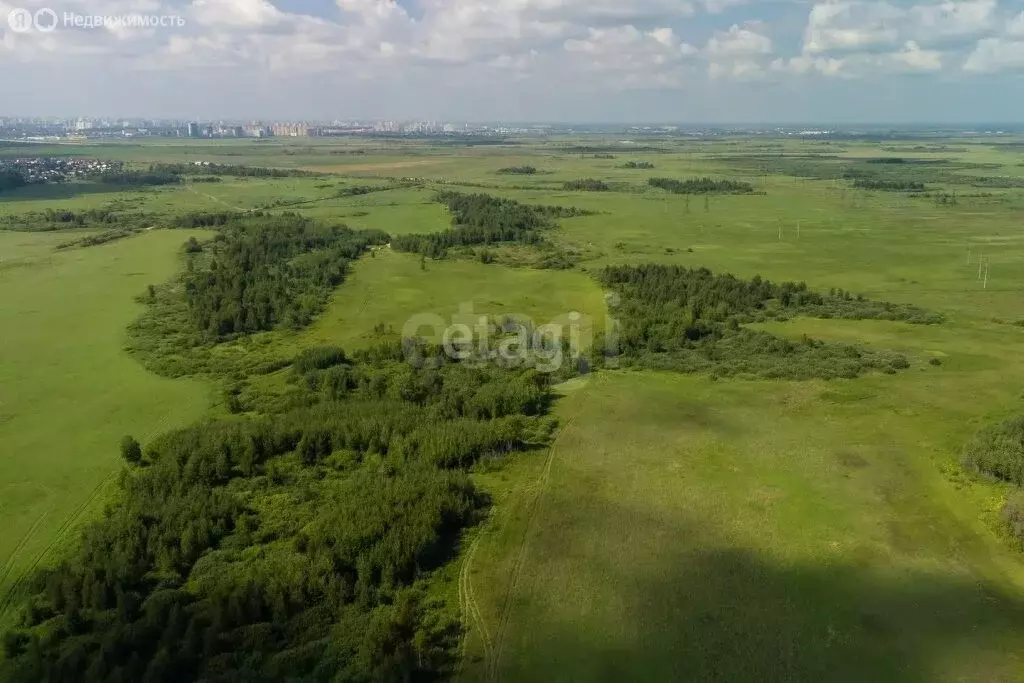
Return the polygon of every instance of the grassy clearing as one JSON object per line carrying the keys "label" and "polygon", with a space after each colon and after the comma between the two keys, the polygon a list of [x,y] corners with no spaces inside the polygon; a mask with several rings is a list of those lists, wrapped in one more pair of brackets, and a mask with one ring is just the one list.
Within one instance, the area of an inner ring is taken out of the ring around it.
{"label": "grassy clearing", "polygon": [[830,383],[721,382],[644,372],[598,375],[563,399],[559,411],[565,425],[552,452],[548,475],[539,459],[506,473],[484,477],[498,493],[496,512],[483,534],[469,574],[487,630],[489,646],[475,629],[464,680],[669,680],[856,681],[1019,680],[1024,668],[1017,644],[1024,611],[1024,568],[979,521],[973,503],[987,491],[957,491],[935,465],[934,454],[956,448],[970,432],[971,406],[945,393],[958,379],[931,372]]}
{"label": "grassy clearing", "polygon": [[0,364],[0,529],[0,608],[7,608],[9,593],[26,571],[73,536],[79,521],[87,519],[102,502],[104,487],[119,469],[117,442],[127,432],[145,440],[167,429],[196,419],[207,406],[207,389],[199,382],[164,380],[150,374],[124,352],[125,328],[143,308],[133,301],[149,283],[165,280],[179,267],[177,249],[191,233],[157,231],[95,248],[55,253],[52,248],[67,235],[0,233]]}
{"label": "grassy clearing", "polygon": [[457,321],[475,326],[477,316],[508,315],[531,319],[538,325],[564,320],[569,313],[576,311],[591,316],[597,329],[603,324],[604,299],[599,287],[583,273],[516,269],[464,260],[426,261],[424,270],[417,255],[398,253],[385,248],[377,251],[375,257],[362,259],[334,298],[327,312],[308,330],[300,335],[298,345],[335,344],[349,349],[364,346],[378,337],[374,330],[379,324],[384,331],[400,334],[407,322],[415,316],[424,314],[441,316],[446,326]]}

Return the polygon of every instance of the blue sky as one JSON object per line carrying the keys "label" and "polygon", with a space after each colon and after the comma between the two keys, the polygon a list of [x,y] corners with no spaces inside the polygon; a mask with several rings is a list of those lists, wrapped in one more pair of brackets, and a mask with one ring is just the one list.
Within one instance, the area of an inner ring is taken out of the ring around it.
{"label": "blue sky", "polygon": [[[203,118],[351,119],[358,118],[536,121],[769,122],[1020,122],[1024,117],[1024,0],[810,1],[774,0],[233,0],[0,0],[0,115],[128,115]],[[109,17],[106,26],[60,25],[51,32],[12,30],[5,18],[18,8],[35,12],[45,6],[64,16]],[[123,20],[132,15],[175,18],[145,29]]]}

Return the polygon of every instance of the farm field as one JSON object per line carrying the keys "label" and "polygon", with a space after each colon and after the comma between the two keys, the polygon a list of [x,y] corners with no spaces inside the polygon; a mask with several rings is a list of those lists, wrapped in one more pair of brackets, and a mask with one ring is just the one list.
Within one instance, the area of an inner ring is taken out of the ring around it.
{"label": "farm field", "polygon": [[[159,434],[205,417],[224,417],[224,391],[248,382],[233,420],[259,417],[249,401],[254,391],[322,391],[317,376],[297,384],[291,359],[311,349],[338,346],[350,354],[398,336],[417,317],[472,324],[467,313],[562,323],[577,311],[606,333],[635,313],[597,280],[606,266],[666,265],[803,283],[814,292],[844,291],[941,314],[942,323],[794,316],[745,323],[744,327],[798,343],[808,339],[902,353],[909,366],[890,373],[870,371],[854,379],[802,380],[607,367],[556,384],[551,443],[465,469],[487,503],[485,514],[462,530],[457,552],[426,579],[427,593],[459,618],[459,661],[447,674],[460,681],[994,681],[1024,680],[1024,555],[1001,525],[1001,509],[1016,487],[966,470],[960,453],[978,430],[1024,411],[1024,304],[1024,155],[1019,148],[972,141],[660,140],[623,144],[594,136],[476,147],[422,141],[196,142],[46,147],[46,153],[120,159],[134,165],[196,161],[315,172],[279,178],[235,177],[138,189],[75,184],[26,188],[0,195],[0,218],[34,212],[122,208],[164,229],[195,213],[283,213],[391,236],[365,248],[308,323],[222,338],[213,347],[224,359],[266,353],[268,369],[170,379],[148,372],[125,349],[127,328],[145,309],[135,298],[183,269],[182,243],[196,235],[204,244],[190,267],[202,268],[211,232],[153,229],[97,246],[55,250],[70,234],[0,231],[0,323],[7,332],[0,343],[0,593],[13,610],[21,593],[11,590],[29,567],[55,560],[83,520],[95,519],[120,470],[116,441],[130,433],[147,445]],[[455,245],[439,257],[409,250],[399,238],[442,232],[452,225],[452,209],[437,198],[439,192],[475,193],[564,210],[544,232],[544,244]],[[648,184],[650,178],[705,178],[750,183],[750,192],[676,194]],[[924,189],[886,192],[856,181],[877,182],[920,182]],[[398,465],[371,451],[365,460],[383,473]],[[545,269],[528,257],[532,248],[557,258]],[[568,189],[577,180],[593,181],[594,192]],[[281,512],[252,506],[278,525]]]}
{"label": "farm field", "polygon": [[126,327],[143,308],[133,300],[145,290],[147,284],[168,278],[179,266],[178,247],[188,234],[155,231],[126,240],[83,250],[54,251],[55,245],[68,239],[68,234],[0,232],[0,379],[0,529],[0,603],[6,612],[15,586],[33,567],[60,554],[62,544],[73,540],[80,523],[98,514],[117,469],[117,443],[127,433],[147,438],[197,419],[207,409],[209,389],[199,381],[162,379],[147,372],[123,350]]}

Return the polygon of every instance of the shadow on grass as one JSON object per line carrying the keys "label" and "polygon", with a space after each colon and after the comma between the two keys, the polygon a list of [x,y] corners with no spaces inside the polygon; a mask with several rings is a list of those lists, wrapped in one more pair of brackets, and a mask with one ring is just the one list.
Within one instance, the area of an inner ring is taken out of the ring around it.
{"label": "shadow on grass", "polygon": [[537,573],[524,583],[514,607],[501,661],[505,681],[574,681],[857,682],[923,683],[937,680],[1024,681],[1024,601],[983,582],[923,573],[899,573],[877,561],[851,564],[823,556],[821,565],[785,565],[743,549],[731,548],[688,527],[629,512],[620,529],[602,525],[602,542],[575,543],[557,530],[530,549]]}
{"label": "shadow on grass", "polygon": [[14,190],[0,192],[0,204],[11,204],[21,201],[56,200],[65,200],[85,195],[143,190],[153,188],[145,187],[132,187],[120,185],[88,182],[65,183],[30,185]]}

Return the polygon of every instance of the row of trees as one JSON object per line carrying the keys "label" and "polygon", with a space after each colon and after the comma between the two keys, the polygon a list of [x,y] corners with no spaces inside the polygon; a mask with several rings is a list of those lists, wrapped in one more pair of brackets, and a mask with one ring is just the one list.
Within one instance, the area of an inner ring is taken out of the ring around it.
{"label": "row of trees", "polygon": [[887,191],[896,192],[922,192],[927,190],[926,185],[922,182],[912,180],[869,178],[857,178],[853,184],[855,188],[862,189]]}
{"label": "row of trees", "polygon": [[134,187],[149,186],[156,186],[178,184],[182,182],[181,174],[160,170],[111,170],[99,174],[95,177],[100,183]]}
{"label": "row of trees", "polygon": [[533,175],[537,173],[537,170],[534,166],[524,165],[525,166],[509,167],[502,168],[497,171],[498,174],[509,175]]}
{"label": "row of trees", "polygon": [[656,168],[653,163],[646,161],[629,161],[624,164],[622,168],[631,169],[643,169],[647,170]]}
{"label": "row of trees", "polygon": [[451,675],[457,654],[458,614],[429,595],[435,570],[454,556],[461,529],[477,521],[487,503],[466,474],[474,463],[547,443],[553,426],[543,413],[551,399],[546,380],[535,372],[465,367],[428,348],[429,363],[418,369],[404,362],[401,344],[391,344],[348,357],[337,348],[309,351],[296,364],[287,402],[274,412],[203,423],[161,436],[143,450],[130,436],[121,442],[122,455],[132,466],[121,479],[121,495],[102,520],[87,528],[78,553],[35,578],[19,626],[5,636],[0,678],[11,683],[67,680],[96,681],[271,680],[390,681],[431,680]]}
{"label": "row of trees", "polygon": [[565,182],[564,189],[568,191],[608,191],[612,188],[603,181],[591,178],[586,178]]}
{"label": "row of trees", "polygon": [[754,192],[754,188],[750,183],[725,179],[714,179],[706,177],[683,180],[664,178],[652,178],[647,181],[650,186],[662,189],[677,194],[748,194]]}
{"label": "row of trees", "polygon": [[152,164],[150,168],[152,172],[180,175],[202,175],[245,177],[266,178],[307,177],[317,177],[322,174],[295,169],[270,168],[220,164],[207,162],[199,164],[173,163],[160,163]]}

